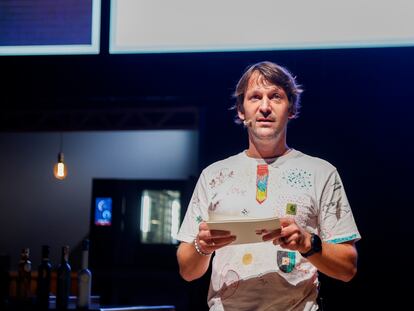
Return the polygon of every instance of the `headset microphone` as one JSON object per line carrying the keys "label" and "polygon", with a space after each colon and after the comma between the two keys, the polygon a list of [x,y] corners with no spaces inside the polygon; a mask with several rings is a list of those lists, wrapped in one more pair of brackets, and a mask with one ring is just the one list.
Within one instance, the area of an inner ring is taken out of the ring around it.
{"label": "headset microphone", "polygon": [[246,128],[247,127],[251,126],[252,122],[251,120],[243,120],[243,124]]}

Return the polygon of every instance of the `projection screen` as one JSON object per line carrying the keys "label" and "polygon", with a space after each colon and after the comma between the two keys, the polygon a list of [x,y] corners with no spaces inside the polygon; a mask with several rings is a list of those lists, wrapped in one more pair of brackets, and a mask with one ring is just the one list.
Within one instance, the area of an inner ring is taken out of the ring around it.
{"label": "projection screen", "polygon": [[414,46],[414,0],[349,0],[345,1],[327,0],[298,0],[294,1],[278,0],[258,0],[252,1],[238,0],[111,0],[110,53],[152,53],[175,52],[235,51],[292,49],[308,49],[366,47]]}
{"label": "projection screen", "polygon": [[0,55],[45,55],[68,54],[99,54],[99,48],[101,0],[15,0],[11,1],[7,0],[0,0]]}

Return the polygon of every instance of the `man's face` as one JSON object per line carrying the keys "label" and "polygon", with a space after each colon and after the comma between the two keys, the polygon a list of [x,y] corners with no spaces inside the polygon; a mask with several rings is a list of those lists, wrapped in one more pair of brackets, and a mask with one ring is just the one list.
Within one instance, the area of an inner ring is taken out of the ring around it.
{"label": "man's face", "polygon": [[288,119],[293,117],[293,115],[289,113],[289,102],[286,94],[282,87],[267,82],[257,71],[250,77],[247,89],[245,93],[243,104],[244,112],[238,111],[238,114],[240,118],[249,122],[248,128],[250,134],[259,139],[273,139],[286,132],[286,126],[288,122]]}

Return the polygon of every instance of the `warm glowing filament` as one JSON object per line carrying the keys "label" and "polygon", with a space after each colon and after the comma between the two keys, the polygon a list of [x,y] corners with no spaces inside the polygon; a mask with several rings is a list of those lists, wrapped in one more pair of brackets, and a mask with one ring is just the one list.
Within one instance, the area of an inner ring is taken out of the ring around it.
{"label": "warm glowing filament", "polygon": [[58,164],[57,169],[57,176],[62,177],[64,177],[64,163],[58,163],[57,166]]}

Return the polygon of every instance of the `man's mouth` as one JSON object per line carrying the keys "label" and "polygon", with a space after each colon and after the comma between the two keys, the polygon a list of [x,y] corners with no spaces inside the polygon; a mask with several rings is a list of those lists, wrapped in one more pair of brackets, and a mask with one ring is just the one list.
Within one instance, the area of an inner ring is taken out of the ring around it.
{"label": "man's mouth", "polygon": [[262,118],[258,118],[256,122],[265,123],[270,123],[275,121],[272,119]]}

